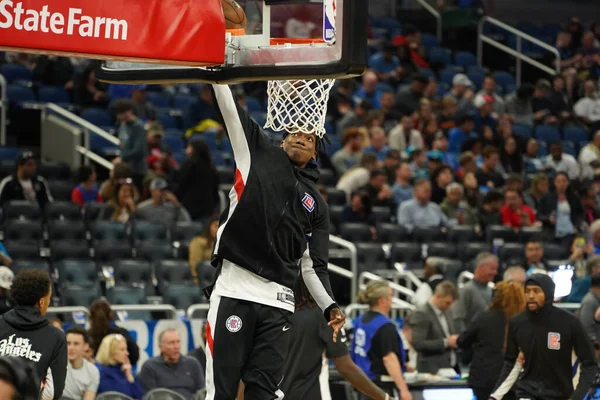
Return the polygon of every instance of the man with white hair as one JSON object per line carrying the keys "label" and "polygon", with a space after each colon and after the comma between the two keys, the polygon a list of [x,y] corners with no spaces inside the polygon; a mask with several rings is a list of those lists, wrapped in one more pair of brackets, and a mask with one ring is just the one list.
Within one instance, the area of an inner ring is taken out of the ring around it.
{"label": "man with white hair", "polygon": [[195,398],[196,393],[205,386],[204,378],[204,374],[199,362],[193,357],[181,355],[181,342],[179,332],[173,328],[168,328],[160,333],[159,338],[159,343],[160,355],[149,360],[144,363],[139,376],[140,381],[145,394],[156,388],[163,388],[175,391],[186,399],[190,399]]}
{"label": "man with white hair", "polygon": [[376,73],[370,70],[366,71],[362,78],[362,87],[356,92],[355,97],[361,99],[365,99],[370,101],[374,109],[381,109],[381,104],[380,100],[382,95],[382,91],[377,88],[378,80]]}
{"label": "man with white hair", "polygon": [[454,76],[452,83],[452,89],[448,95],[456,99],[457,103],[457,115],[464,115],[473,110],[474,104],[473,106],[474,93],[472,90],[473,84],[467,76],[467,75],[460,73]]}
{"label": "man with white hair", "polygon": [[518,265],[513,265],[515,266],[510,266],[504,271],[503,278],[504,281],[511,281],[519,283],[524,286],[526,281],[526,272],[524,268]]}
{"label": "man with white hair", "polygon": [[466,221],[471,221],[475,220],[474,210],[469,206],[467,202],[463,200],[464,192],[463,186],[459,183],[453,182],[446,187],[446,197],[439,206],[448,219],[449,225],[464,225]]}
{"label": "man with white hair", "polygon": [[487,252],[482,252],[475,258],[475,267],[473,280],[468,283],[460,290],[459,299],[453,306],[452,312],[455,320],[455,326],[462,332],[470,325],[477,315],[488,307],[492,298],[492,289],[488,284],[494,280],[498,272],[498,259],[494,254]]}

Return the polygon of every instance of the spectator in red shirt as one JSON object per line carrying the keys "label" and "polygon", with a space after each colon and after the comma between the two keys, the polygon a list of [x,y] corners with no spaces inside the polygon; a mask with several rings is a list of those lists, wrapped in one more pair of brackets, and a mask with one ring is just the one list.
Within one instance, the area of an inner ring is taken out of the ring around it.
{"label": "spectator in red shirt", "polygon": [[529,206],[523,204],[522,198],[519,192],[513,189],[505,189],[505,205],[501,208],[502,225],[509,226],[516,230],[520,229],[522,227],[528,227],[538,225],[535,214]]}
{"label": "spectator in red shirt", "polygon": [[102,198],[96,185],[96,173],[93,167],[87,166],[81,166],[77,172],[77,177],[79,184],[72,190],[71,197],[72,202],[81,206],[81,207],[90,202],[102,202]]}

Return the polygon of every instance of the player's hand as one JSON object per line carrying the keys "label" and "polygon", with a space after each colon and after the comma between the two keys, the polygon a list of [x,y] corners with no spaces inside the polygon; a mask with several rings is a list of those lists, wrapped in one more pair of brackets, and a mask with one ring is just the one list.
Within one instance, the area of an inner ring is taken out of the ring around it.
{"label": "player's hand", "polygon": [[333,328],[333,341],[337,343],[337,337],[339,332],[343,327],[345,325],[345,321],[346,317],[340,308],[335,308],[330,311],[330,322],[327,324]]}

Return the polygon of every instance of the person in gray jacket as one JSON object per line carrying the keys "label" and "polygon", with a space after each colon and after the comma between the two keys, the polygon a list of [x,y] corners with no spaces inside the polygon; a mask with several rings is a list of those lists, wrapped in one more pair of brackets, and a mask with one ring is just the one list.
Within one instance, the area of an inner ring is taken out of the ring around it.
{"label": "person in gray jacket", "polygon": [[600,322],[596,321],[594,317],[595,312],[600,306],[600,274],[596,274],[591,277],[591,287],[588,293],[584,297],[581,303],[579,317],[588,336],[592,342],[592,343],[597,344],[600,337]]}
{"label": "person in gray jacket", "polygon": [[128,164],[133,173],[132,178],[134,184],[141,193],[143,190],[143,182],[144,178],[147,173],[147,158],[148,148],[145,129],[141,120],[134,115],[134,105],[130,100],[120,99],[115,102],[115,107],[117,119],[119,123],[118,132],[118,136],[121,143],[120,157],[114,158],[113,165],[123,161]]}

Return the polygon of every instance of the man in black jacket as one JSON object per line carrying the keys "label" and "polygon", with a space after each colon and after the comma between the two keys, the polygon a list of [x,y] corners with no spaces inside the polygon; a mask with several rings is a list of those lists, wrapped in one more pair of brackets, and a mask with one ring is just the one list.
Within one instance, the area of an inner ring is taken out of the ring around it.
{"label": "man in black jacket", "polygon": [[295,309],[294,288],[301,267],[305,283],[327,321],[334,329],[334,337],[344,324],[345,317],[333,298],[327,270],[328,258],[329,224],[328,206],[320,195],[315,183],[320,175],[315,159],[321,141],[315,134],[302,132],[285,133],[279,147],[273,146],[269,138],[236,101],[229,87],[222,85],[213,85],[215,99],[233,150],[236,165],[235,182],[229,196],[229,203],[222,215],[214,246],[213,264],[217,267],[215,283],[206,289],[210,297],[210,307],[207,319],[207,355],[206,376],[207,400],[230,400],[235,398],[240,379],[245,383],[245,400],[263,400],[284,398],[279,388],[288,347],[291,314]]}
{"label": "man in black jacket", "polygon": [[42,381],[37,383],[41,390],[40,399],[59,399],[62,395],[65,383],[67,371],[67,349],[65,335],[59,330],[50,324],[44,316],[50,303],[52,292],[51,282],[48,273],[40,270],[23,270],[16,275],[13,281],[11,289],[15,307],[0,318],[0,356],[18,357],[30,363],[36,370]]}
{"label": "man in black jacket", "polygon": [[[505,362],[495,390],[490,397],[497,400],[512,387],[516,379],[516,394],[518,399],[543,400],[582,400],[593,382],[597,371],[595,356],[590,342],[579,319],[571,313],[553,306],[553,302],[555,285],[549,276],[542,274],[533,274],[526,280],[525,293],[527,303],[525,311],[511,318],[509,322]],[[573,391],[573,363],[572,358],[573,352],[578,359],[581,371],[577,388]],[[517,380],[518,373],[517,360],[520,350],[524,356],[524,370]]]}
{"label": "man in black jacket", "polygon": [[0,183],[0,207],[10,201],[17,200],[26,200],[38,203],[40,208],[44,208],[46,204],[53,201],[47,181],[43,177],[36,175],[37,165],[33,152],[26,150],[20,153],[16,160],[16,172],[12,175],[5,177]]}

